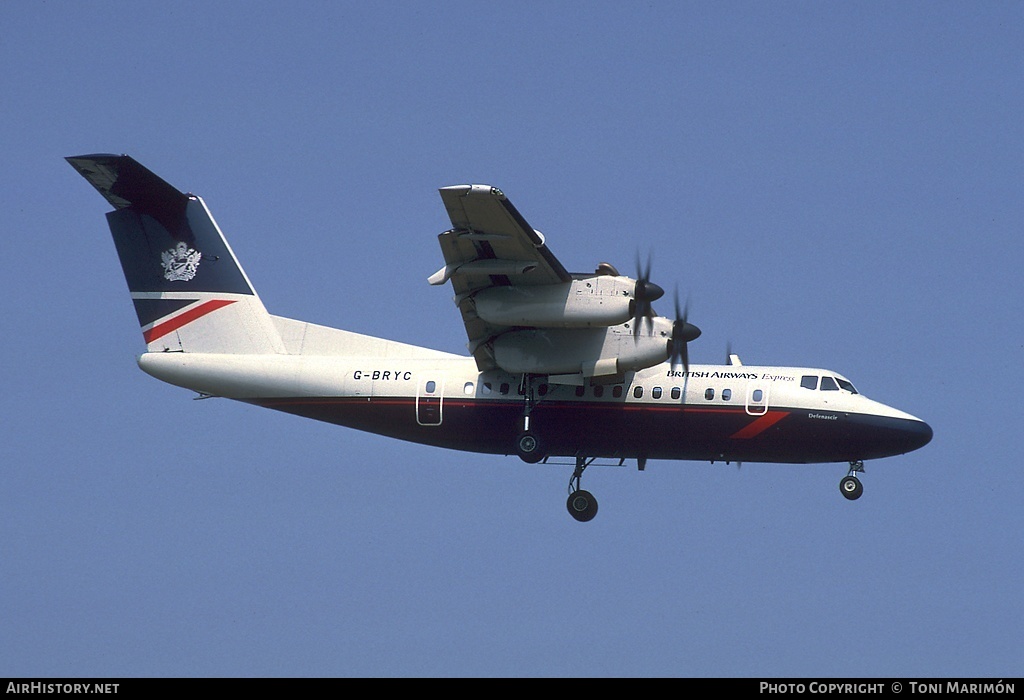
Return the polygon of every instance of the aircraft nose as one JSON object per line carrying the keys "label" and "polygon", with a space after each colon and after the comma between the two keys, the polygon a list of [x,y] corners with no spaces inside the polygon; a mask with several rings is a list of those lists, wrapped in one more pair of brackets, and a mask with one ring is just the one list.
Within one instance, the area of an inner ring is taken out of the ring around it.
{"label": "aircraft nose", "polygon": [[907,446],[906,452],[916,450],[928,444],[933,439],[933,430],[926,422],[919,420],[910,421],[904,429]]}
{"label": "aircraft nose", "polygon": [[933,436],[932,428],[925,422],[909,414],[901,413],[897,416],[876,418],[877,422],[869,420],[860,436],[857,446],[862,459],[871,459],[905,454],[921,448],[930,442]]}

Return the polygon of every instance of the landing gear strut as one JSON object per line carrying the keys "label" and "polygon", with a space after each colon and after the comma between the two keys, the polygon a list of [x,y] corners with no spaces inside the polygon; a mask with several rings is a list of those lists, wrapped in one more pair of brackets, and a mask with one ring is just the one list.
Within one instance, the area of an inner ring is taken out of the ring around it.
{"label": "landing gear strut", "polygon": [[589,492],[581,489],[580,484],[583,472],[595,459],[577,456],[575,469],[569,481],[569,496],[567,500],[567,508],[571,516],[579,522],[587,522],[594,518],[598,509],[597,499]]}
{"label": "landing gear strut", "polygon": [[847,476],[842,479],[840,483],[840,490],[844,497],[851,501],[860,498],[863,492],[863,485],[855,474],[865,472],[864,468],[863,461],[858,460],[850,462],[850,468]]}
{"label": "landing gear strut", "polygon": [[[548,446],[531,428],[531,412],[537,401],[534,391],[534,375],[524,373],[519,392],[524,396],[524,404],[521,430],[515,440],[514,448],[517,455],[526,463],[536,463],[545,459]],[[587,522],[594,518],[598,509],[597,501],[591,493],[580,488],[581,480],[584,471],[596,458],[577,456],[575,468],[569,481],[567,507],[571,516],[579,522]],[[646,458],[639,463],[641,470],[645,464]]]}
{"label": "landing gear strut", "polygon": [[515,452],[523,461],[531,464],[539,462],[547,456],[541,441],[535,432],[531,431],[530,414],[535,403],[533,380],[533,376],[525,373],[519,390],[524,396],[524,407],[521,432],[517,436],[515,443]]}

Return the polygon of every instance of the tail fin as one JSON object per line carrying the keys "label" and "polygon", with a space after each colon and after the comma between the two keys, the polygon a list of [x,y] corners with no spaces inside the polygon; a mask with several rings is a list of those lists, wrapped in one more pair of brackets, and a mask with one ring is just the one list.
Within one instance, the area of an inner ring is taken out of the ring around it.
{"label": "tail fin", "polygon": [[69,156],[66,160],[116,208],[106,215],[149,352],[172,351],[218,353],[284,353],[283,343],[271,319],[202,199],[194,195],[182,193],[127,155],[99,155]]}

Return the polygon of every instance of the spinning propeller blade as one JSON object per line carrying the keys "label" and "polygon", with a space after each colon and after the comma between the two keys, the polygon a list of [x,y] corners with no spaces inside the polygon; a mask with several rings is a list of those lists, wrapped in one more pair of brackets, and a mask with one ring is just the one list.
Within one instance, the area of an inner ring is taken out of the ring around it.
{"label": "spinning propeller blade", "polygon": [[664,294],[664,290],[658,285],[650,281],[651,263],[651,257],[649,253],[646,267],[642,270],[639,254],[637,252],[636,265],[637,271],[636,284],[634,292],[634,298],[636,302],[636,309],[633,328],[634,340],[638,338],[642,319],[646,321],[648,326],[652,326],[651,320],[655,315],[651,303],[661,298]]}
{"label": "spinning propeller blade", "polygon": [[694,325],[687,322],[689,307],[689,299],[682,310],[680,310],[678,288],[675,291],[674,305],[675,309],[675,319],[672,330],[672,337],[670,341],[670,362],[673,369],[681,363],[687,373],[689,368],[688,349],[688,343],[701,336],[701,330]]}

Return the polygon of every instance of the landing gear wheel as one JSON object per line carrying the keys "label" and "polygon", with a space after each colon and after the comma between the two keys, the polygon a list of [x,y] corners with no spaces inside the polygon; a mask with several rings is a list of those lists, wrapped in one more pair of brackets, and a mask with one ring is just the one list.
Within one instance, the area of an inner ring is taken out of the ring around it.
{"label": "landing gear wheel", "polygon": [[840,483],[840,490],[844,497],[851,501],[859,498],[863,492],[863,484],[854,476],[850,475],[843,478]]}
{"label": "landing gear wheel", "polygon": [[516,453],[524,462],[531,463],[536,463],[541,461],[545,456],[541,449],[541,444],[537,437],[534,433],[528,431],[522,433],[517,437],[515,445]]}
{"label": "landing gear wheel", "polygon": [[587,522],[594,518],[598,509],[598,504],[595,498],[590,492],[583,490],[576,490],[569,495],[567,502],[567,508],[570,514],[575,519],[580,522]]}
{"label": "landing gear wheel", "polygon": [[569,496],[567,502],[567,508],[571,516],[579,522],[588,522],[594,518],[598,509],[597,501],[591,493],[581,488],[581,481],[584,471],[595,459],[577,455],[575,469],[569,481]]}

